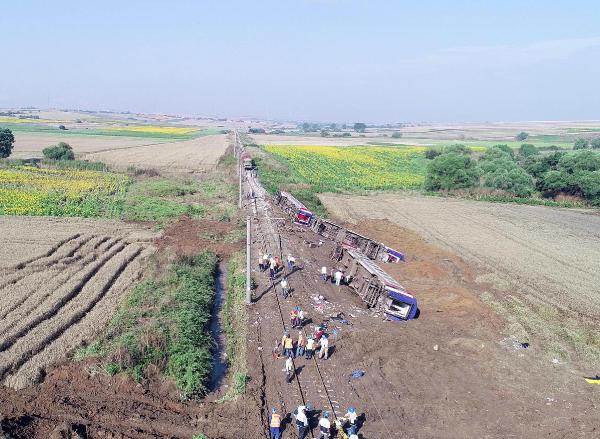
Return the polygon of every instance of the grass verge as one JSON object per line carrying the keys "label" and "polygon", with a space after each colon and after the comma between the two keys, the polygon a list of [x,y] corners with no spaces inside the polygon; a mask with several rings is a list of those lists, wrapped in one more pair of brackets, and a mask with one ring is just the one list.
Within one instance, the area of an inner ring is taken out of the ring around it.
{"label": "grass verge", "polygon": [[244,253],[236,253],[231,258],[228,264],[227,291],[222,313],[224,325],[224,330],[227,339],[226,350],[228,366],[229,388],[222,400],[231,400],[244,393],[248,379],[246,358],[247,320],[247,315],[245,301],[245,286]]}
{"label": "grass verge", "polygon": [[209,328],[212,304],[214,300],[214,277],[218,258],[212,252],[204,252],[196,256],[183,259],[171,266],[166,276],[162,279],[143,282],[133,289],[110,322],[104,336],[91,345],[78,349],[74,358],[103,357],[104,370],[109,374],[125,372],[137,380],[141,380],[150,366],[156,367],[164,376],[171,377],[185,398],[201,397],[206,391],[206,384],[211,371],[213,342]]}

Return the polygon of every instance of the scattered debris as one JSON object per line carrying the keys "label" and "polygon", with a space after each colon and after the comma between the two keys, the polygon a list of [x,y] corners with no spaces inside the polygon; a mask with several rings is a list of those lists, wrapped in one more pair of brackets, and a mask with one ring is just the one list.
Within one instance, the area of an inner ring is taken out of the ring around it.
{"label": "scattered debris", "polygon": [[529,348],[530,344],[527,342],[521,342],[513,338],[508,337],[504,337],[500,342],[501,345],[505,347],[514,349],[515,350],[525,349]]}
{"label": "scattered debris", "polygon": [[553,365],[554,364],[560,364],[560,363],[559,359],[555,358],[552,360]]}
{"label": "scattered debris", "polygon": [[362,377],[365,375],[365,371],[360,369],[356,369],[358,370],[353,371],[350,376],[350,379],[357,379]]}
{"label": "scattered debris", "polygon": [[600,385],[600,375],[596,375],[595,377],[585,377],[586,382],[589,384],[595,384]]}
{"label": "scattered debris", "polygon": [[439,349],[439,347],[437,344],[433,346],[433,350],[436,351],[440,350]]}

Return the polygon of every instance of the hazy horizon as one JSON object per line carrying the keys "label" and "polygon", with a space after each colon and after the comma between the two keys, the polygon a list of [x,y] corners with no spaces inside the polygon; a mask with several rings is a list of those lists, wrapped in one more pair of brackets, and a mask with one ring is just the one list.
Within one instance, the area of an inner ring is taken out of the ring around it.
{"label": "hazy horizon", "polygon": [[50,4],[37,0],[26,0],[3,5],[0,27],[6,61],[0,77],[0,107],[78,108],[92,111],[107,110],[160,114],[209,115],[216,117],[253,117],[272,120],[338,122],[362,121],[368,123],[425,122],[443,123],[462,122],[571,121],[600,119],[600,31],[596,30],[600,9],[594,1],[521,2],[510,0],[498,5],[472,4],[468,0],[399,4],[380,1],[304,0],[286,4],[269,0],[258,4],[245,2],[135,1],[124,3],[108,0],[100,6],[59,0]]}

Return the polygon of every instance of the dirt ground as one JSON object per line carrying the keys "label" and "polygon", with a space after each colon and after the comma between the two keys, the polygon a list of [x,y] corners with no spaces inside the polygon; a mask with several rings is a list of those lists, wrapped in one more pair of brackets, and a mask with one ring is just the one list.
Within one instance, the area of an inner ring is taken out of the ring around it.
{"label": "dirt ground", "polygon": [[126,148],[108,150],[86,154],[82,158],[93,161],[100,161],[122,169],[132,166],[147,168],[163,169],[173,172],[193,172],[212,169],[216,166],[220,158],[229,146],[228,135],[211,135],[201,137],[191,140]]}
{"label": "dirt ground", "polygon": [[[274,294],[263,274],[256,273],[258,298],[251,321],[254,331],[249,343],[252,370],[260,371],[254,398],[264,411],[273,406],[289,414],[303,399],[319,410],[330,410],[323,393],[331,395],[334,415],[342,416],[349,405],[356,406],[365,419],[361,432],[363,438],[519,438],[523,437],[586,438],[596,437],[600,428],[600,422],[595,415],[597,392],[567,365],[547,363],[538,346],[519,348],[504,340],[505,321],[479,299],[483,288],[477,283],[478,267],[453,252],[429,243],[414,233],[385,221],[362,221],[355,227],[358,231],[406,252],[407,263],[382,266],[419,297],[420,319],[403,323],[383,321],[381,314],[365,310],[359,299],[347,288],[322,283],[318,277],[320,266],[331,267],[329,243],[311,249],[306,242],[319,242],[319,236],[295,226],[280,226],[284,254],[293,252],[302,268],[289,277],[292,293],[291,299],[281,300],[284,316],[293,306],[302,305],[312,323],[324,321],[328,323],[334,349],[330,360],[318,362],[325,384],[324,389],[315,377],[315,364],[302,359],[296,361],[303,395],[284,381],[283,359],[273,359],[271,352],[283,329]],[[352,324],[348,326],[330,318],[342,311]],[[348,376],[358,368],[366,372],[363,378],[351,381]],[[284,437],[295,437],[291,424],[284,433]],[[327,301],[320,305],[312,298],[323,295]],[[263,250],[257,238],[255,254]],[[270,214],[275,218],[282,214],[275,209]]]}
{"label": "dirt ground", "polygon": [[88,153],[110,150],[116,150],[153,145],[165,144],[172,141],[164,139],[131,138],[116,136],[81,136],[69,135],[67,136],[14,132],[15,142],[11,158],[17,159],[42,158],[42,149],[60,142],[67,142],[72,146],[78,158],[83,156]]}

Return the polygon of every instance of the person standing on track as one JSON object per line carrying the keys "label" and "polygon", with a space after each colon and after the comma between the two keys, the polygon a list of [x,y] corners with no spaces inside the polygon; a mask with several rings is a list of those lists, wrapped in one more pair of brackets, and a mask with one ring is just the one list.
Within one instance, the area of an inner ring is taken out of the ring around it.
{"label": "person standing on track", "polygon": [[293,308],[291,312],[290,313],[290,321],[293,329],[294,328],[296,327],[297,319],[297,312],[298,314],[297,308]]}
{"label": "person standing on track", "polygon": [[309,424],[308,419],[306,413],[306,406],[299,406],[294,413],[296,420],[296,425],[298,432],[298,439],[305,439]]}
{"label": "person standing on track", "polygon": [[304,334],[301,328],[299,331],[299,336],[297,344],[296,353],[296,357],[300,357],[304,355],[304,351],[306,344],[306,339],[304,338]]}
{"label": "person standing on track", "polygon": [[319,359],[323,359],[328,360],[329,342],[327,335],[325,334],[321,337],[320,342],[320,344]]}
{"label": "person standing on track", "polygon": [[347,419],[348,423],[347,433],[349,436],[356,433],[357,431],[357,421],[358,415],[357,417],[356,409],[353,407],[349,407],[348,412],[343,417]]}
{"label": "person standing on track", "polygon": [[281,342],[282,347],[284,356],[289,357],[293,357],[294,354],[293,349],[293,341],[288,332],[289,331],[285,331]]}
{"label": "person standing on track", "polygon": [[262,272],[266,271],[265,270],[266,261],[264,257],[263,256],[259,256],[258,261],[259,270]]}
{"label": "person standing on track", "polygon": [[292,357],[288,357],[286,360],[285,365],[286,378],[288,383],[290,383],[294,375],[295,371],[294,365]]}
{"label": "person standing on track", "polygon": [[309,337],[307,340],[305,351],[305,358],[309,360],[313,358],[312,357],[314,350],[315,345],[315,341],[313,337]]}
{"label": "person standing on track", "polygon": [[281,288],[282,290],[282,294],[284,299],[288,299],[287,298],[289,294],[289,285],[287,279],[284,277],[280,283]]}
{"label": "person standing on track", "polygon": [[275,278],[276,271],[277,265],[276,260],[272,257],[271,256],[269,260],[269,264],[270,276],[271,280],[274,280]]}
{"label": "person standing on track", "polygon": [[319,439],[330,439],[331,431],[331,424],[329,420],[329,414],[326,410],[323,414],[323,416],[319,421],[319,428],[320,434]]}
{"label": "person standing on track", "polygon": [[281,439],[281,433],[280,429],[281,425],[281,416],[276,412],[276,408],[273,407],[269,416],[270,439]]}
{"label": "person standing on track", "polygon": [[299,306],[298,308],[298,322],[297,326],[301,328],[303,326],[304,320],[304,312]]}

